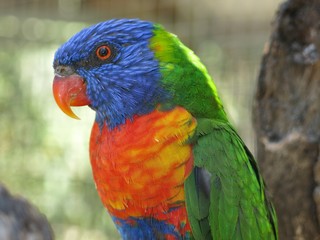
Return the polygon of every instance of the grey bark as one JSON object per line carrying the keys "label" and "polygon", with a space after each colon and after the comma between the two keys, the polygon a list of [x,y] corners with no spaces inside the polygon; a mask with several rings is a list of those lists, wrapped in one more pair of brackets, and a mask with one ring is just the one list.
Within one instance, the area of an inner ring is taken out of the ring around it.
{"label": "grey bark", "polygon": [[262,60],[253,112],[253,119],[257,135],[257,153],[260,166],[275,205],[279,222],[279,231],[280,239],[297,240],[303,240],[320,239],[320,107],[320,16],[320,0],[290,0],[285,2],[280,6],[273,24],[273,31],[269,42],[266,47]]}
{"label": "grey bark", "polygon": [[26,199],[16,196],[12,196],[6,188],[0,184],[0,239],[3,240],[53,240],[53,234],[52,229],[45,216],[40,213],[38,209],[31,205]]}

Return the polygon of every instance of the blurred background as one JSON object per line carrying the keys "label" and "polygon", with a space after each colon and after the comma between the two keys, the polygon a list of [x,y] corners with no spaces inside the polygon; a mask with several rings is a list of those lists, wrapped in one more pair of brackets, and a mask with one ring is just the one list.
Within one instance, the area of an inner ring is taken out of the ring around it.
{"label": "blurred background", "polygon": [[57,240],[120,239],[109,217],[99,200],[92,178],[88,152],[88,141],[94,114],[89,108],[74,109],[81,118],[80,122],[68,117],[59,110],[52,97],[51,88],[53,76],[52,61],[55,50],[72,35],[88,25],[111,18],[139,18],[159,22],[176,35],[200,57],[213,77],[231,120],[250,149],[254,152],[255,140],[251,122],[251,106],[264,45],[268,40],[273,18],[281,0],[258,1],[252,0],[153,0],[10,0],[0,0],[0,182],[7,186],[13,193],[26,197],[47,216],[54,229]]}

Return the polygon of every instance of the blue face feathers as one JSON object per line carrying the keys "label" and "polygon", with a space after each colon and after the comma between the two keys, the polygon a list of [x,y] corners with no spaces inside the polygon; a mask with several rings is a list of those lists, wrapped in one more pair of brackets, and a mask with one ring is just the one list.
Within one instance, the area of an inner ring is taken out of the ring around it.
{"label": "blue face feathers", "polygon": [[110,129],[123,124],[127,119],[131,119],[135,115],[142,115],[152,111],[160,103],[169,97],[161,87],[160,80],[161,76],[158,62],[149,47],[149,41],[153,34],[154,27],[152,23],[140,20],[124,19],[103,22],[82,30],[71,38],[56,51],[54,62],[54,66],[69,66],[87,82],[87,95],[91,102],[91,106],[96,112],[96,120],[102,128],[105,121]]}

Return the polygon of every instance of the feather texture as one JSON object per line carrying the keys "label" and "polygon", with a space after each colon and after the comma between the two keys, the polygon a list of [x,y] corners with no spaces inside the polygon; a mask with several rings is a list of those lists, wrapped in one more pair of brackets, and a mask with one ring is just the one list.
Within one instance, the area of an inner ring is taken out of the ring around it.
{"label": "feather texture", "polygon": [[194,133],[196,126],[196,121],[189,113],[182,108],[178,107],[170,111],[164,112],[156,110],[149,114],[129,120],[121,128],[110,130],[105,126],[101,132],[97,123],[93,127],[90,144],[90,155],[93,173],[99,195],[103,203],[113,217],[121,232],[131,233],[137,230],[141,224],[146,227],[151,227],[146,231],[145,240],[152,228],[152,224],[157,222],[161,225],[173,228],[178,236],[185,236],[190,231],[184,204],[184,182],[192,169],[193,162],[191,146],[183,143]]}
{"label": "feather texture", "polygon": [[[277,221],[274,209],[266,194],[264,183],[254,158],[229,122],[214,84],[205,67],[191,50],[181,43],[178,37],[168,32],[160,25],[136,19],[118,19],[96,24],[79,32],[59,48],[55,55],[54,68],[66,69],[84,82],[78,85],[85,86],[89,105],[97,113],[90,140],[90,156],[94,179],[102,202],[111,215],[123,239],[215,239],[270,240],[277,239]],[[97,59],[96,50],[101,46],[106,46],[112,51],[108,60]],[[64,74],[63,78],[71,77]]]}
{"label": "feather texture", "polygon": [[[198,136],[193,150],[196,167],[191,176],[195,176],[199,171],[199,167],[205,169],[211,177],[209,177],[211,188],[209,197],[205,197],[194,189],[201,189],[201,186],[194,186],[198,183],[194,177],[189,177],[185,185],[187,198],[186,199],[190,222],[195,236],[206,236],[208,232],[203,232],[203,228],[198,227],[199,223],[206,221],[206,227],[211,229],[211,234],[213,239],[241,239],[245,240],[256,239],[277,239],[276,220],[273,207],[267,198],[265,192],[264,183],[258,171],[255,160],[233,128],[227,123],[207,119],[198,121],[198,129],[202,130],[196,134]],[[202,210],[202,216],[194,212],[201,210],[200,204],[205,203],[210,204],[207,208]]]}

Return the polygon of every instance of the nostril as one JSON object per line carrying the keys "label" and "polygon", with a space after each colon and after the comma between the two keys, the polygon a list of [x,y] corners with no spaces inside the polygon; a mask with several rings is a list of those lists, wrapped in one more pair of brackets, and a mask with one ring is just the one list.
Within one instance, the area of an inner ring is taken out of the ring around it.
{"label": "nostril", "polygon": [[69,76],[73,74],[74,72],[75,74],[75,72],[72,67],[68,66],[59,65],[55,67],[55,74],[61,76]]}

